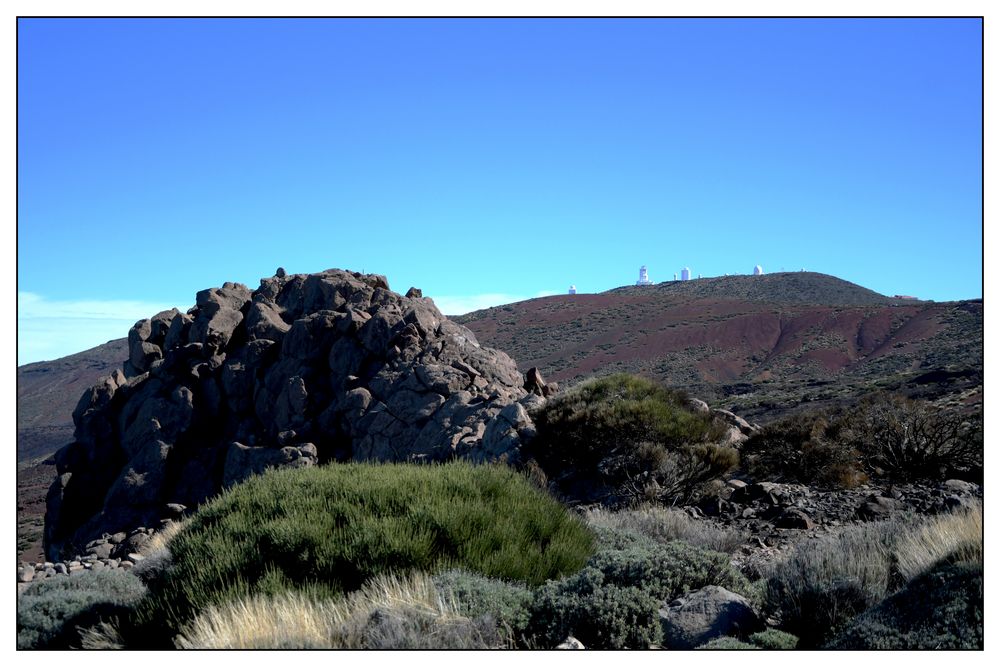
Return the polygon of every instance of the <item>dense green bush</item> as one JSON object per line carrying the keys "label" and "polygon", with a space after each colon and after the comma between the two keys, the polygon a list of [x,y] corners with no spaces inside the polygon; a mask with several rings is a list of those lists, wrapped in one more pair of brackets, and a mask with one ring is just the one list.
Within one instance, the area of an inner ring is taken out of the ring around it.
{"label": "dense green bush", "polygon": [[529,630],[537,636],[541,645],[556,645],[571,634],[590,648],[644,648],[661,640],[662,634],[657,613],[662,603],[708,585],[718,585],[753,599],[759,598],[755,588],[737,571],[732,568],[727,556],[679,542],[660,544],[635,532],[601,529],[599,537],[602,547],[579,573],[562,580],[550,582],[537,591],[531,603]]}
{"label": "dense green bush", "polygon": [[37,582],[28,587],[18,599],[17,622],[17,645],[19,649],[80,647],[80,630],[94,626],[127,610],[136,604],[146,592],[145,586],[135,577],[123,570],[115,569],[69,576],[60,576]]}
{"label": "dense green bush", "polygon": [[764,649],[787,650],[795,649],[799,642],[798,637],[786,632],[781,631],[770,627],[769,629],[756,633],[750,635],[748,639],[752,644]]}
{"label": "dense green bush", "polygon": [[925,574],[914,579],[902,590],[859,616],[835,639],[826,647],[840,649],[869,650],[885,649],[902,650],[937,649],[982,649],[984,644],[983,595],[983,570],[981,564],[963,563],[945,563]]}
{"label": "dense green bush", "polygon": [[686,406],[686,394],[666,389],[641,377],[619,374],[584,383],[550,401],[535,417],[538,434],[530,451],[549,478],[565,495],[582,500],[635,499],[685,500],[693,496],[706,481],[716,478],[734,467],[740,459],[735,449],[715,444],[723,437],[725,429],[710,416],[692,412]]}
{"label": "dense green bush", "polygon": [[491,617],[499,628],[509,631],[514,639],[523,637],[528,621],[528,605],[533,595],[525,585],[482,576],[478,574],[459,570],[450,570],[433,576],[434,584],[441,595],[453,600],[459,612],[469,618]]}
{"label": "dense green bush", "polygon": [[357,589],[375,574],[419,570],[433,572],[458,567],[490,576],[535,584],[578,570],[592,553],[594,538],[585,526],[543,491],[533,487],[520,475],[503,466],[370,464],[352,463],[297,470],[275,470],[233,487],[202,508],[169,544],[174,563],[161,578],[150,584],[151,594],[139,610],[137,642],[160,631],[159,642],[168,641],[182,623],[207,606],[254,595],[277,595],[297,589],[319,600]]}
{"label": "dense green bush", "polygon": [[647,648],[662,641],[662,631],[657,614],[661,602],[641,588],[622,587],[605,582],[601,572],[591,567],[571,578],[558,582],[550,582],[537,590],[531,603],[531,617],[529,628],[533,635],[533,642],[542,647],[554,647],[571,635],[579,640],[588,648]]}

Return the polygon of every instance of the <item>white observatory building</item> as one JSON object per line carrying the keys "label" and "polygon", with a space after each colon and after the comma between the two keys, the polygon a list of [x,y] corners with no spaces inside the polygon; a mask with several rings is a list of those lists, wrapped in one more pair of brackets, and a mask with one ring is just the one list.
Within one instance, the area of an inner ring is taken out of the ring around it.
{"label": "white observatory building", "polygon": [[639,274],[639,278],[636,283],[637,286],[646,285],[651,285],[652,281],[648,278],[647,267],[644,265],[640,267]]}
{"label": "white observatory building", "polygon": [[684,267],[681,272],[681,279],[682,281],[686,281],[690,280],[690,277],[691,273],[689,268],[688,267]]}
{"label": "white observatory building", "polygon": [[753,275],[763,275],[764,271],[761,265],[760,266],[759,264],[754,267],[753,271]]}
{"label": "white observatory building", "polygon": [[574,295],[577,293],[576,286],[572,284],[569,288],[568,293],[570,295]]}

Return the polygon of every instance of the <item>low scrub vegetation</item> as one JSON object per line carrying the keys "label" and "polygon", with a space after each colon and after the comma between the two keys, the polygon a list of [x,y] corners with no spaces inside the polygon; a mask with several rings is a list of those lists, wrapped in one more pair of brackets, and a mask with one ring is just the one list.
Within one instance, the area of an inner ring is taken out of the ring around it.
{"label": "low scrub vegetation", "polygon": [[735,449],[717,444],[723,437],[725,428],[708,415],[693,412],[686,407],[687,398],[684,393],[666,389],[644,378],[620,374],[583,383],[550,401],[535,417],[538,434],[531,451],[547,476],[563,494],[573,499],[632,502],[638,500],[680,501],[689,499],[698,493],[705,482],[716,478],[735,467],[740,457]]}
{"label": "low scrub vegetation", "polygon": [[772,481],[789,481],[833,487],[850,488],[870,478],[900,481],[954,477],[975,478],[981,476],[983,447],[981,418],[938,408],[926,403],[886,394],[877,394],[848,409],[796,415],[766,426],[747,441],[743,448],[743,465],[754,478]]}
{"label": "low scrub vegetation", "polygon": [[440,466],[411,465],[339,464],[314,469],[273,471],[236,486],[200,510],[170,543],[172,564],[154,584],[138,615],[141,636],[150,637],[160,630],[170,635],[199,611],[239,598],[280,595],[295,590],[314,600],[341,597],[381,573],[432,572],[458,567],[487,576],[536,584],[578,570],[593,552],[593,536],[582,521],[572,516],[552,498],[506,467],[454,463]]}
{"label": "low scrub vegetation", "polygon": [[943,563],[914,579],[900,591],[855,618],[826,648],[862,650],[884,650],[955,649],[982,650],[984,644],[983,627],[983,564],[961,560],[955,563]]}
{"label": "low scrub vegetation", "polygon": [[748,638],[749,642],[763,649],[786,650],[796,649],[798,642],[798,637],[776,629],[771,628],[766,630],[752,634]]}
{"label": "low scrub vegetation", "polygon": [[[801,543],[788,558],[774,564],[766,578],[765,606],[770,614],[780,619],[780,628],[800,638],[799,648],[818,648],[845,632],[858,616],[909,585],[916,595],[919,590],[913,582],[936,568],[956,563],[969,563],[982,567],[982,533],[975,534],[976,527],[982,527],[981,508],[923,520],[912,518],[872,523],[849,527],[833,538]],[[929,608],[925,606],[919,614],[926,614]]]}
{"label": "low scrub vegetation", "polygon": [[708,585],[718,585],[750,597],[757,597],[754,587],[738,572],[731,567],[726,555],[678,542],[661,544],[641,535],[624,531],[605,531],[601,538],[602,547],[579,573],[564,579],[550,582],[538,589],[531,602],[529,628],[537,645],[552,648],[571,634],[590,648],[645,648],[662,640],[662,630],[658,618],[658,610],[663,603]]}
{"label": "low scrub vegetation", "polygon": [[721,637],[712,640],[700,646],[696,647],[696,650],[756,650],[762,648],[754,644],[742,641],[733,637]]}
{"label": "low scrub vegetation", "polygon": [[79,575],[55,577],[30,585],[19,598],[17,614],[17,645],[19,649],[80,647],[87,631],[127,611],[141,599],[147,590],[140,580],[123,570],[109,570],[98,572],[87,572]]}
{"label": "low scrub vegetation", "polygon": [[923,521],[916,528],[903,532],[895,542],[893,553],[895,566],[903,578],[912,579],[937,566],[944,561],[983,562],[983,512],[981,504],[969,509],[960,509],[954,512],[933,517]]}
{"label": "low scrub vegetation", "polygon": [[443,599],[450,600],[463,616],[480,619],[489,618],[499,631],[513,640],[524,641],[528,620],[528,605],[532,597],[532,591],[523,583],[506,581],[460,570],[450,570],[435,575],[433,581]]}
{"label": "low scrub vegetation", "polygon": [[646,504],[633,509],[614,512],[603,509],[590,509],[585,516],[587,521],[592,527],[623,531],[632,531],[647,536],[656,542],[663,543],[678,541],[720,552],[731,554],[746,542],[747,536],[737,529],[725,528],[710,522],[697,520],[678,509]]}

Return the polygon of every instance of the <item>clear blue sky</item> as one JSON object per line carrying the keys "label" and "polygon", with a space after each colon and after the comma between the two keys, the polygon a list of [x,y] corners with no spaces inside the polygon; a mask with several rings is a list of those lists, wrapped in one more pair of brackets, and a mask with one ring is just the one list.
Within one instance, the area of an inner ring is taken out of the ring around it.
{"label": "clear blue sky", "polygon": [[18,229],[19,363],[61,356],[125,334],[132,321],[168,305],[189,308],[197,290],[232,280],[254,285],[280,265],[295,273],[337,267],[385,274],[397,292],[418,285],[448,313],[488,303],[564,292],[571,283],[588,293],[634,282],[643,263],[654,281],[668,280],[685,265],[704,276],[800,268],[832,274],[882,292],[943,300],[982,297],[981,23],[977,20],[689,20],[43,20],[18,21]]}

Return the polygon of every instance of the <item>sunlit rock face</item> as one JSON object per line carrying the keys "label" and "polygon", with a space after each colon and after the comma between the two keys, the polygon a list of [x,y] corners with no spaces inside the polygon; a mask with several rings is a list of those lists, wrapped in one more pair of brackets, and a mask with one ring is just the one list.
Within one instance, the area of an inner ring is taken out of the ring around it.
{"label": "sunlit rock face", "polygon": [[523,442],[535,434],[534,426],[519,401],[530,401],[514,361],[502,352],[482,347],[470,330],[449,320],[415,288],[403,296],[391,291],[384,277],[337,270],[293,276],[281,270],[253,291],[235,282],[199,292],[189,312],[166,311],[137,323],[129,333],[129,357],[120,369],[84,393],[74,413],[75,441],[57,452],[57,476],[48,493],[45,534],[46,552],[52,557],[106,534],[154,524],[168,515],[168,503],[192,508],[229,485],[270,467],[311,465],[332,460],[441,461],[453,458],[517,462]]}

